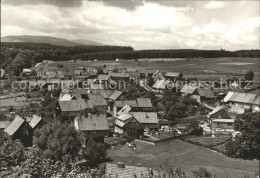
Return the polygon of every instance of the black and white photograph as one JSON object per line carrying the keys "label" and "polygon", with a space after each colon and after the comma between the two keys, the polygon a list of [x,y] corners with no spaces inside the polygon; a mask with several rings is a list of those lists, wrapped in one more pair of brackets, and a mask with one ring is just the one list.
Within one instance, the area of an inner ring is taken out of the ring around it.
{"label": "black and white photograph", "polygon": [[260,0],[0,0],[0,52],[0,178],[259,178],[260,136]]}

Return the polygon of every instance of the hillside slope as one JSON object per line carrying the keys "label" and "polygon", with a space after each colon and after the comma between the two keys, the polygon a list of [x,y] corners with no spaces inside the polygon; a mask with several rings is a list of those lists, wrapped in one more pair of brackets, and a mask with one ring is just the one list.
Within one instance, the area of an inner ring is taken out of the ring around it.
{"label": "hillside slope", "polygon": [[6,36],[1,38],[1,42],[22,42],[39,43],[49,43],[53,45],[66,46],[77,46],[82,45],[89,46],[98,45],[102,45],[101,43],[93,42],[95,41],[84,40],[82,41],[85,41],[84,43],[76,42],[68,40],[63,38],[59,38],[48,36],[37,36],[23,35],[21,36]]}

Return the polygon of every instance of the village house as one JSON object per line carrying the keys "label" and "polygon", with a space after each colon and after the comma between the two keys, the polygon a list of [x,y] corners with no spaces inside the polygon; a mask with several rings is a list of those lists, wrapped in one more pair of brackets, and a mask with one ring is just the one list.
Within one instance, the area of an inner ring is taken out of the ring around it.
{"label": "village house", "polygon": [[246,93],[232,92],[228,92],[228,93],[223,100],[223,102],[227,105],[228,105],[232,108],[242,108],[245,110],[253,111],[254,112],[259,112],[259,108],[260,106],[259,102],[260,98],[259,95],[255,94]]}
{"label": "village house", "polygon": [[157,90],[160,91],[164,91],[169,83],[171,82],[167,80],[167,81],[163,79],[164,80],[156,80],[153,86],[152,87],[152,88]]}
{"label": "village house", "polygon": [[136,99],[137,103],[137,111],[147,112],[155,110],[154,109],[150,98],[138,98]]}
{"label": "village house", "polygon": [[105,115],[107,108],[107,103],[106,101],[102,95],[98,93],[90,93],[86,96],[88,96],[87,102],[91,103],[91,104],[95,110],[96,109],[99,113],[104,113]]}
{"label": "village house", "polygon": [[177,81],[175,80],[182,79],[183,76],[182,73],[178,72],[166,72],[165,77],[166,80]]}
{"label": "village house", "polygon": [[80,76],[81,74],[82,71],[83,73],[83,69],[75,69],[74,72],[75,77],[76,76]]}
{"label": "village house", "polygon": [[151,100],[150,98],[137,98],[136,100],[120,101],[115,101],[113,108],[113,116],[116,117],[117,117],[119,111],[126,105],[130,106],[131,108],[131,112],[152,112],[154,110],[152,105]]}
{"label": "village house", "polygon": [[92,139],[95,141],[102,142],[104,142],[104,137],[108,135],[109,133],[109,128],[106,116],[105,114],[92,114],[88,113],[90,114],[82,114],[78,116],[74,119],[74,125],[75,129],[83,133],[84,135],[85,142],[86,144],[87,140]]}
{"label": "village house", "polygon": [[211,101],[215,99],[215,96],[212,90],[210,89],[198,88],[193,92],[192,97],[193,98],[197,100],[197,102],[201,103],[202,102]]}
{"label": "village house", "polygon": [[130,77],[129,73],[118,73],[110,72],[109,75],[112,80],[119,81],[127,81],[131,78]]}
{"label": "village house", "polygon": [[65,78],[64,74],[62,70],[58,70],[57,73],[57,78],[64,79]]}
{"label": "village house", "polygon": [[75,71],[69,70],[65,70],[64,73],[64,77],[68,80],[73,80],[75,75],[74,72]]}
{"label": "village house", "polygon": [[48,91],[55,91],[53,90],[57,89],[61,87],[61,79],[57,78],[47,78],[46,80],[46,84],[48,88]]}
{"label": "village house", "polygon": [[3,79],[5,75],[5,70],[4,69],[0,69],[0,78]]}
{"label": "village house", "polygon": [[2,131],[6,128],[11,124],[11,121],[0,121],[0,131]]}
{"label": "village house", "polygon": [[25,120],[21,118],[21,117],[17,115],[14,119],[4,130],[4,132],[14,140],[18,139],[26,146],[31,146],[32,144],[32,135],[30,131],[29,125],[25,122]]}
{"label": "village house", "polygon": [[115,121],[115,133],[125,134],[125,135],[136,138],[142,138],[144,134],[144,129],[143,125],[132,115],[130,114],[123,114],[119,116],[118,116],[116,120]]}
{"label": "village house", "polygon": [[31,122],[30,120],[29,125],[31,128],[31,129],[35,130],[37,128],[41,127],[44,123],[44,122],[41,116],[38,116],[33,114],[31,118]]}
{"label": "village house", "polygon": [[226,107],[224,106],[218,106],[212,110],[207,116],[209,120],[209,122],[211,129],[213,135],[222,134],[226,134],[234,132],[234,119],[235,117],[229,113]]}
{"label": "village house", "polygon": [[90,103],[90,105],[87,105],[86,101],[83,99],[79,99],[77,100],[59,100],[59,105],[61,113],[61,116],[69,120],[70,121],[74,119],[77,115],[81,114],[84,110],[88,108],[93,109],[93,107]]}
{"label": "village house", "polygon": [[135,110],[138,106],[137,107],[137,102],[134,100],[130,100],[126,101],[116,101],[114,102],[113,111],[113,116],[116,117],[117,117],[118,114],[117,113],[126,105],[130,106],[131,108],[131,109]]}
{"label": "village house", "polygon": [[115,65],[106,65],[104,69],[103,68],[103,73],[108,74],[109,72],[113,72],[118,71],[118,70]]}
{"label": "village house", "polygon": [[147,132],[154,131],[158,131],[158,121],[159,121],[158,119],[157,112],[131,112],[128,114],[132,114],[138,121],[140,123],[144,126],[145,131],[149,131]]}
{"label": "village house", "polygon": [[184,85],[181,90],[182,91],[180,91],[182,96],[189,96],[193,95],[193,94],[196,90],[196,89],[200,87],[193,85]]}
{"label": "village house", "polygon": [[101,82],[99,83],[104,82],[108,82],[108,81],[110,77],[110,76],[105,74],[101,74],[99,75],[98,75],[97,79]]}
{"label": "village house", "polygon": [[161,71],[157,70],[152,74],[152,79],[153,77],[154,81],[161,80],[165,80],[165,78]]}
{"label": "village house", "polygon": [[30,76],[32,74],[32,70],[27,68],[23,68],[22,74],[25,76]]}

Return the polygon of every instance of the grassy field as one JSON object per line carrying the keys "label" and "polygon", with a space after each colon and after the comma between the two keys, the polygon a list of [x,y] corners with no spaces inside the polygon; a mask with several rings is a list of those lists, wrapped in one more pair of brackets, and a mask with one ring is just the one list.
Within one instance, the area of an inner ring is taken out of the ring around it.
{"label": "grassy field", "polygon": [[231,57],[229,58],[193,58],[185,59],[187,58],[179,59],[166,59],[168,60],[160,59],[142,59],[137,62],[133,60],[109,61],[87,62],[89,61],[75,62],[64,61],[49,63],[42,63],[36,68],[38,69],[42,68],[57,69],[59,64],[63,64],[65,66],[62,68],[77,68],[80,66],[84,67],[91,66],[103,66],[104,64],[109,65],[115,65],[119,67],[143,67],[149,70],[153,71],[158,69],[164,72],[168,71],[172,71],[181,72],[186,75],[199,75],[202,77],[209,77],[230,76],[228,75],[235,76],[242,76],[246,71],[251,70],[259,73],[259,59],[255,58],[237,58]]}
{"label": "grassy field", "polygon": [[137,149],[135,150],[130,149],[127,145],[120,145],[108,151],[108,156],[114,160],[114,163],[123,162],[127,165],[135,165],[140,162],[144,167],[158,168],[160,165],[165,167],[169,167],[173,168],[178,167],[184,170],[190,178],[192,175],[192,170],[202,166],[207,168],[214,174],[218,177],[221,178],[227,177],[232,178],[236,178],[245,175],[249,177],[257,177],[254,175],[258,172],[259,166],[259,162],[256,160],[249,160],[235,159],[227,157],[221,154],[208,149],[184,142],[177,140],[172,140],[167,142],[163,142],[154,146],[149,145],[142,143],[137,143]]}

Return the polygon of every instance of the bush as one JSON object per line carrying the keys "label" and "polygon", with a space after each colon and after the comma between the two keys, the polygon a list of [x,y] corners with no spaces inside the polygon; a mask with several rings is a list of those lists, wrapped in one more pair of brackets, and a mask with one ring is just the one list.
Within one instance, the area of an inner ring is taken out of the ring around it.
{"label": "bush", "polygon": [[193,170],[193,174],[195,178],[211,178],[212,177],[212,173],[208,170],[206,169],[208,168],[202,167],[199,168],[195,170]]}

